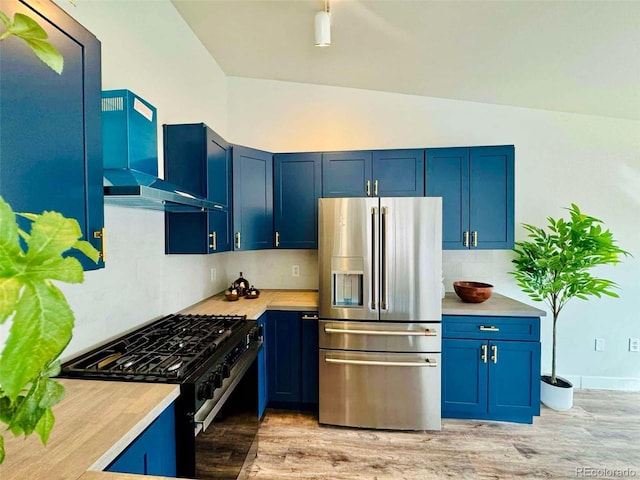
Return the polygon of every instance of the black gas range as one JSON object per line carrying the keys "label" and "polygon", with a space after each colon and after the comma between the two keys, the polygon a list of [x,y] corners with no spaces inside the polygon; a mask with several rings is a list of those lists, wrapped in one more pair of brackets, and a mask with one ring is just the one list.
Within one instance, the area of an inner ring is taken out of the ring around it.
{"label": "black gas range", "polygon": [[180,385],[180,395],[175,403],[176,456],[177,476],[200,479],[213,478],[236,479],[254,456],[257,449],[258,399],[257,353],[262,344],[262,331],[255,321],[246,320],[246,316],[172,314],[126,334],[64,363],[61,376],[69,377],[119,381],[175,383]]}

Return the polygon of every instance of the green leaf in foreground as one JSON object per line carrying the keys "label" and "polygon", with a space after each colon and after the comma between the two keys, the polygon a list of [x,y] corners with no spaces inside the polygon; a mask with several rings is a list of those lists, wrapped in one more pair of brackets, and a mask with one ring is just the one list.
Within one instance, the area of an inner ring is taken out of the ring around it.
{"label": "green leaf in foreground", "polygon": [[23,388],[32,379],[38,376],[43,367],[50,364],[63,350],[70,340],[74,321],[73,314],[60,290],[51,283],[35,282],[26,284],[23,293],[17,306],[13,321],[5,347],[0,358],[0,384],[5,393],[11,400],[15,400]]}
{"label": "green leaf in foreground", "polygon": [[43,444],[46,445],[48,441],[50,434],[55,422],[55,418],[51,408],[46,408],[42,416],[36,425],[35,431],[39,436]]}
{"label": "green leaf in foreground", "polygon": [[58,74],[61,74],[64,66],[64,60],[61,54],[51,43],[47,41],[48,36],[45,30],[33,19],[26,15],[19,13],[15,13],[13,23],[4,13],[0,12],[0,19],[7,29],[0,37],[1,41],[10,36],[14,36],[24,40],[37,57]]}
{"label": "green leaf in foreground", "polygon": [[0,435],[0,465],[3,462],[5,457],[4,440],[3,436]]}

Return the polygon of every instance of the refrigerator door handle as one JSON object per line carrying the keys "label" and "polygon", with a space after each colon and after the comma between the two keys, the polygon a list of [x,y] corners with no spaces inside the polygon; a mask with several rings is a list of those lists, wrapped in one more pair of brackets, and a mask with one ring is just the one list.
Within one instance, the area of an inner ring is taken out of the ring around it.
{"label": "refrigerator door handle", "polygon": [[326,363],[330,363],[352,365],[377,366],[407,367],[437,367],[439,363],[434,359],[425,359],[422,361],[389,361],[367,360],[346,359],[336,358],[325,356],[324,360]]}
{"label": "refrigerator door handle", "polygon": [[426,329],[417,331],[415,330],[374,330],[356,329],[325,327],[323,332],[331,334],[336,333],[362,335],[394,336],[437,336],[437,331],[432,329]]}
{"label": "refrigerator door handle", "polygon": [[374,259],[371,263],[371,310],[377,310],[376,297],[376,264],[375,260],[376,256],[376,230],[377,208],[372,206],[371,211],[371,257]]}
{"label": "refrigerator door handle", "polygon": [[380,244],[381,255],[380,268],[380,282],[381,286],[380,301],[380,309],[387,310],[387,293],[386,276],[387,272],[386,265],[386,241],[387,207],[381,207],[381,221]]}

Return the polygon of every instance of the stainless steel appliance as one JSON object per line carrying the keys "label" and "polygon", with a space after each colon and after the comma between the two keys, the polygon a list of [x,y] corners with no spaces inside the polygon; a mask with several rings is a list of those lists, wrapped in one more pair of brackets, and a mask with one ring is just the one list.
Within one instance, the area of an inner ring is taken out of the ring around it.
{"label": "stainless steel appliance", "polygon": [[175,403],[176,461],[177,476],[200,479],[241,479],[257,452],[258,401],[257,353],[262,345],[262,331],[255,321],[246,320],[246,316],[188,315],[177,314],[166,316],[64,363],[61,376],[122,381],[180,383],[180,395]]}
{"label": "stainless steel appliance", "polygon": [[415,430],[440,430],[441,326],[441,216],[442,204],[440,198],[327,198],[319,200],[319,423],[358,427]]}

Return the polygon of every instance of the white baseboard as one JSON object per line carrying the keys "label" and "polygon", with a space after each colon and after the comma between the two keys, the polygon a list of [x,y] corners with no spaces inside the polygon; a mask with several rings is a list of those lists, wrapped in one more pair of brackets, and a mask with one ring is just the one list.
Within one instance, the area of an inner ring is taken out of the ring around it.
{"label": "white baseboard", "polygon": [[586,376],[580,376],[564,375],[563,377],[571,382],[575,388],[592,389],[616,390],[623,391],[640,391],[640,378],[610,377]]}

